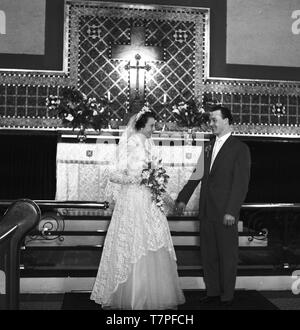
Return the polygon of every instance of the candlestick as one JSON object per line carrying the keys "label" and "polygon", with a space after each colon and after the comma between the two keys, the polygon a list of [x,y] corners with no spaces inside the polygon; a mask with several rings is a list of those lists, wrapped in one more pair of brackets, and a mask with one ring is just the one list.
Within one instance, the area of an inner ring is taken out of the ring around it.
{"label": "candlestick", "polygon": [[167,101],[167,95],[165,93],[163,96],[163,103],[165,104]]}

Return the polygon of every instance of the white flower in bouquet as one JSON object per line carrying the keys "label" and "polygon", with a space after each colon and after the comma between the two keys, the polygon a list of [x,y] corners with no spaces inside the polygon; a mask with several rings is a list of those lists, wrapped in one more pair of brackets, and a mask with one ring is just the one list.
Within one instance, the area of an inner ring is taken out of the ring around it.
{"label": "white flower in bouquet", "polygon": [[157,179],[157,183],[160,185],[163,185],[165,181],[164,177],[160,177]]}
{"label": "white flower in bouquet", "polygon": [[143,171],[142,174],[142,179],[149,179],[150,177],[150,172],[148,171]]}

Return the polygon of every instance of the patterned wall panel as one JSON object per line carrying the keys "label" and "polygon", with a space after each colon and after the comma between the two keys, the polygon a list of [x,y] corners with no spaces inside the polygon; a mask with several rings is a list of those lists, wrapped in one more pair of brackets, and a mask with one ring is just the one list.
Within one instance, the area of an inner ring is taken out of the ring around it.
{"label": "patterned wall panel", "polygon": [[58,94],[63,86],[76,86],[89,96],[106,96],[109,90],[111,98],[112,119],[122,120],[129,107],[129,86],[130,72],[125,69],[126,61],[112,59],[111,48],[116,45],[131,45],[131,26],[138,25],[145,27],[145,46],[157,46],[163,49],[163,59],[156,61],[149,61],[150,71],[141,70],[145,81],[145,98],[157,113],[161,121],[167,121],[168,129],[176,129],[171,111],[173,105],[178,96],[188,100],[193,98],[200,102],[204,97],[215,100],[232,109],[234,117],[234,129],[236,133],[245,134],[283,135],[296,136],[300,135],[300,113],[299,104],[300,86],[298,82],[221,79],[209,77],[209,13],[207,9],[199,8],[137,5],[99,2],[95,1],[66,0],[65,45],[65,72],[22,72],[10,71],[0,72],[1,83],[0,88],[0,127],[28,127],[58,129],[63,128],[61,122],[53,112],[46,110],[45,99],[48,94]]}
{"label": "patterned wall panel", "polygon": [[208,99],[212,99],[231,109],[233,116],[235,132],[240,134],[261,135],[276,135],[280,136],[285,135],[296,136],[300,134],[300,96],[294,93],[290,95],[278,94],[272,95],[274,94],[244,93],[239,93],[221,92],[218,91],[214,92],[208,92],[204,93]]}
{"label": "patterned wall panel", "polygon": [[[300,120],[299,114],[300,96],[296,95],[287,95],[253,94],[218,93],[205,93],[208,99],[214,99],[221,103],[225,106],[231,108],[235,123],[241,124],[245,124],[249,123],[254,124],[260,124],[264,125],[268,124],[277,125],[298,125]],[[281,107],[283,111],[278,111]]]}
{"label": "patterned wall panel", "polygon": [[5,128],[25,128],[27,127],[40,129],[62,127],[61,121],[57,117],[56,113],[52,110],[48,110],[45,105],[45,100],[47,96],[51,94],[55,95],[59,93],[59,86],[44,86],[40,85],[38,86],[9,84],[7,85],[0,85],[0,127]]}

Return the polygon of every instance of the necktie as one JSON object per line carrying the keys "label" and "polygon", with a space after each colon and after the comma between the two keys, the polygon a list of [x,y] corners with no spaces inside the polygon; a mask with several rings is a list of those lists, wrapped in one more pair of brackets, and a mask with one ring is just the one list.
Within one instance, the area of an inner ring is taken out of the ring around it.
{"label": "necktie", "polygon": [[213,149],[211,160],[210,165],[210,169],[211,171],[212,166],[218,151],[220,142],[220,139],[216,140],[218,139],[216,139]]}

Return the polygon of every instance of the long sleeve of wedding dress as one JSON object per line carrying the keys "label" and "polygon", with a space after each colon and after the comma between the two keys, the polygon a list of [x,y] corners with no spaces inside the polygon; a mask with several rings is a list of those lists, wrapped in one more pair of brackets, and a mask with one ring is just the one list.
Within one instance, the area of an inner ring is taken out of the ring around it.
{"label": "long sleeve of wedding dress", "polygon": [[145,152],[142,144],[140,140],[137,136],[138,135],[134,135],[129,138],[126,148],[120,152],[118,156],[119,160],[116,169],[111,172],[110,177],[110,181],[114,183],[121,184],[138,184],[141,180],[141,174],[142,170],[145,165]]}
{"label": "long sleeve of wedding dress", "polygon": [[118,148],[117,161],[111,169],[107,171],[104,177],[105,181],[105,200],[109,202],[113,208],[114,204],[119,198],[120,193],[124,186],[125,185],[139,184],[141,180],[141,173],[145,163],[144,160],[145,156],[144,149],[140,140],[137,135],[132,135],[129,139],[125,146]]}

